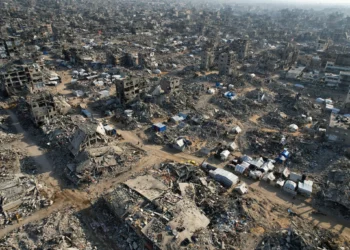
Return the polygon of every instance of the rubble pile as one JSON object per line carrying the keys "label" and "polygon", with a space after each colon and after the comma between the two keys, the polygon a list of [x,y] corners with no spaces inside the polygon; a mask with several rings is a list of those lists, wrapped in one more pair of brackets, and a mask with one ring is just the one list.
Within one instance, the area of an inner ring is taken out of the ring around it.
{"label": "rubble pile", "polygon": [[282,249],[298,250],[301,249],[305,250],[322,249],[339,249],[336,241],[336,237],[330,233],[323,230],[318,229],[314,229],[306,231],[304,230],[298,229],[293,226],[288,229],[271,233],[267,235],[263,238],[259,244],[255,249],[256,250]]}
{"label": "rubble pile", "polygon": [[288,117],[283,114],[285,113],[279,112],[268,112],[267,114],[263,115],[260,119],[262,123],[273,128],[281,129],[286,128],[287,128],[288,125],[295,123],[294,119]]}
{"label": "rubble pile", "polygon": [[[115,219],[115,215],[112,214],[111,211],[103,200],[99,200],[91,206],[90,211],[93,216],[92,218],[84,218],[86,223],[88,223],[94,234],[98,235],[101,240],[111,242],[111,245],[116,246],[120,249],[134,249],[145,250],[146,248],[143,243],[139,236],[133,230],[129,225],[120,221]],[[119,192],[124,193],[130,197],[131,193],[121,187]],[[104,249],[100,246],[99,246],[98,249]],[[130,199],[130,203],[132,202]]]}
{"label": "rubble pile", "polygon": [[1,175],[4,176],[10,175],[12,174],[16,174],[20,172],[23,173],[33,174],[37,170],[37,166],[33,158],[32,157],[28,157],[27,153],[19,150],[20,149],[6,148],[0,147],[0,159]]}
{"label": "rubble pile", "polygon": [[[84,227],[80,221],[80,215],[76,214],[73,208],[67,207],[66,209],[53,213],[49,217],[39,221],[30,223],[6,235],[4,238],[0,239],[0,247],[6,249],[83,249],[90,250],[97,249],[94,241],[88,239]],[[104,248],[97,248],[102,249]]]}
{"label": "rubble pile", "polygon": [[255,110],[261,110],[266,106],[262,104],[254,101],[250,99],[242,97],[243,98],[239,98],[232,100],[232,101],[224,97],[220,97],[216,96],[211,98],[211,103],[215,104],[216,105],[222,109],[227,111],[231,115],[235,117],[243,120],[247,120],[252,114]]}
{"label": "rubble pile", "polygon": [[256,154],[262,154],[270,156],[274,156],[278,154],[282,147],[286,145],[289,146],[288,141],[291,138],[286,138],[283,134],[272,132],[267,132],[256,130],[251,130],[246,132],[245,137],[246,135],[246,139],[249,144],[249,148]]}
{"label": "rubble pile", "polygon": [[[166,131],[161,133],[155,133],[151,128],[145,131],[146,135],[148,135],[148,140],[159,145],[167,145],[172,146],[175,140],[179,138],[185,138],[192,143],[198,140],[205,140],[208,147],[214,147],[223,140],[227,138],[227,130],[225,126],[219,121],[213,120],[198,120],[194,123],[189,120],[182,123],[178,125],[170,123],[163,123],[168,125]],[[193,152],[197,150],[189,145],[188,150]]]}
{"label": "rubble pile", "polygon": [[51,190],[44,185],[37,183],[35,179],[19,174],[14,175],[2,175],[0,178],[1,183],[0,188],[0,225],[7,225],[12,223],[12,221],[28,216],[33,212],[41,208],[46,207],[52,205],[53,201],[51,199],[53,194]]}
{"label": "rubble pile", "polygon": [[122,144],[106,146],[96,148],[92,147],[85,150],[76,157],[73,163],[69,163],[64,169],[65,176],[76,185],[87,183],[94,183],[103,178],[107,178],[111,176],[116,176],[130,170],[146,153],[142,150],[127,143]]}
{"label": "rubble pile", "polygon": [[0,112],[0,144],[6,144],[19,140],[21,137],[21,135],[17,134],[13,134],[11,131],[11,129],[10,124],[11,126],[10,116],[8,115],[2,115]]}
{"label": "rubble pile", "polygon": [[152,242],[162,249],[167,247],[181,249],[204,249],[202,247],[219,248],[225,245],[240,246],[240,234],[249,231],[251,218],[244,212],[242,200],[233,194],[229,196],[224,188],[217,182],[209,178],[206,173],[191,164],[184,164],[172,162],[164,162],[158,166],[126,181],[104,197],[108,207],[115,216],[123,220],[136,231],[140,229],[142,233],[141,236],[144,240]]}
{"label": "rubble pile", "polygon": [[79,124],[85,121],[84,117],[80,115],[75,115],[67,116],[69,115],[62,116],[64,115],[59,115],[52,118],[49,123],[45,124],[40,128],[45,137],[46,144],[50,146],[50,148],[66,148],[69,143],[73,135]]}
{"label": "rubble pile", "polygon": [[185,90],[181,90],[176,92],[175,92],[168,95],[165,100],[162,104],[163,109],[164,107],[165,112],[167,111],[171,113],[175,114],[187,109],[194,109],[195,104],[196,100],[193,99],[194,95],[196,95],[192,92],[189,92]]}
{"label": "rubble pile", "polygon": [[258,101],[259,102],[269,103],[274,102],[274,99],[275,93],[266,91],[265,90],[261,88],[256,88],[258,89],[255,89],[246,93],[245,96],[247,98]]}
{"label": "rubble pile", "polygon": [[335,211],[346,218],[350,218],[350,191],[349,186],[350,176],[350,172],[349,168],[350,166],[349,162],[347,158],[341,158],[334,162],[329,168],[324,171],[323,177],[319,178],[320,182],[319,184],[320,186],[318,194],[317,192],[315,203],[319,206],[334,210]]}

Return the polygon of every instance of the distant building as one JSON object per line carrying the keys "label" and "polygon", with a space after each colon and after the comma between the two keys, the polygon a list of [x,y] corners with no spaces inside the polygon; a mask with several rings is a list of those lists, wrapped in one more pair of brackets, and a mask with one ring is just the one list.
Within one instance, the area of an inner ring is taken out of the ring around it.
{"label": "distant building", "polygon": [[239,59],[243,59],[247,58],[249,54],[248,55],[250,43],[251,42],[247,39],[235,39],[237,40],[233,40],[230,45],[230,50],[234,51],[237,55]]}
{"label": "distant building", "polygon": [[233,71],[234,63],[236,56],[236,54],[232,51],[231,51],[227,53],[222,53],[219,57],[218,66],[220,75],[231,75]]}
{"label": "distant building", "polygon": [[151,53],[138,53],[138,65],[142,67],[142,68],[146,68],[155,69],[158,67],[158,63],[157,63],[155,58],[154,56],[154,52],[149,52]]}
{"label": "distant building", "polygon": [[350,71],[340,71],[339,78],[340,78],[339,80],[341,85],[346,86],[350,86]]}
{"label": "distant building", "polygon": [[161,80],[160,85],[165,94],[178,91],[180,87],[180,78],[176,77],[165,77]]}
{"label": "distant building", "polygon": [[201,62],[201,69],[207,71],[213,66],[215,56],[213,51],[211,51],[207,50],[209,51],[205,51],[202,53]]}
{"label": "distant building", "polygon": [[303,72],[305,69],[305,67],[296,67],[298,68],[293,68],[288,71],[286,77],[288,79],[295,79],[293,80],[300,78],[302,76]]}
{"label": "distant building", "polygon": [[336,74],[329,73],[325,73],[325,82],[327,86],[338,86],[340,82],[340,75]]}
{"label": "distant building", "polygon": [[321,39],[320,38],[317,42],[316,46],[316,50],[319,51],[323,52],[323,51],[327,50],[329,45],[328,41]]}
{"label": "distant building", "polygon": [[350,56],[346,54],[339,54],[341,55],[337,55],[337,57],[335,61],[334,62],[328,61],[327,61],[325,69],[326,72],[331,73],[339,74],[341,72],[339,71],[349,72],[350,70]]}
{"label": "distant building", "polygon": [[6,48],[5,43],[4,41],[0,41],[0,59],[3,59],[8,57],[9,55]]}
{"label": "distant building", "polygon": [[19,38],[13,37],[7,38],[9,39],[4,40],[4,44],[6,49],[7,54],[11,57],[13,57],[19,52],[22,47],[23,49],[23,43]]}
{"label": "distant building", "polygon": [[106,63],[109,65],[115,66],[119,64],[119,60],[118,59],[111,51],[107,51],[106,54]]}
{"label": "distant building", "polygon": [[137,66],[137,57],[135,56],[131,53],[125,53],[120,59],[120,65],[124,67],[128,67],[126,68]]}

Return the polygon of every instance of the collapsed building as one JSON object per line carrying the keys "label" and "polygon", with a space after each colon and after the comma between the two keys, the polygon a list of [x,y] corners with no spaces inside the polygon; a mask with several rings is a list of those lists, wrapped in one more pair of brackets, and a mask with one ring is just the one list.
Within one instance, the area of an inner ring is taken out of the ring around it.
{"label": "collapsed building", "polygon": [[326,132],[326,135],[329,141],[333,141],[340,142],[344,143],[346,145],[350,145],[350,135],[349,131],[350,123],[350,119],[347,115],[337,114],[332,112],[329,116],[329,120],[328,125]]}
{"label": "collapsed building", "polygon": [[248,54],[250,46],[250,41],[247,39],[237,39],[233,41],[232,41],[229,46],[230,46],[230,50],[235,51],[239,59],[245,59],[247,58],[249,54]]}
{"label": "collapsed building", "polygon": [[[81,220],[82,214],[75,211],[74,207],[67,207],[54,212],[46,218],[41,220],[36,220],[30,223],[24,225],[15,230],[13,233],[8,234],[0,240],[0,248],[5,249],[18,249],[22,248],[31,249],[37,248],[46,249],[77,249],[82,248],[86,250],[105,249],[102,244],[100,244],[89,238],[84,227],[86,226]],[[35,237],[31,236],[35,235]]]}
{"label": "collapsed building", "polygon": [[44,183],[38,183],[38,180],[33,175],[29,176],[22,172],[30,172],[32,175],[36,170],[36,165],[31,160],[26,157],[26,153],[18,149],[13,150],[8,142],[0,144],[0,223],[0,227],[13,223],[13,221],[17,221],[29,215],[40,208],[49,206],[53,203],[52,199],[53,193]]}
{"label": "collapsed building", "polygon": [[173,92],[177,92],[180,88],[180,78],[176,77],[165,77],[161,79],[160,84],[161,87],[165,94],[168,94]]}
{"label": "collapsed building", "polygon": [[[131,227],[143,240],[145,247],[149,249],[214,249],[224,244],[229,244],[238,245],[239,232],[243,232],[244,228],[249,227],[248,223],[230,223],[235,219],[241,218],[244,214],[236,200],[222,200],[219,196],[224,190],[217,182],[207,178],[205,173],[193,165],[167,162],[160,165],[159,169],[151,170],[144,174],[128,180],[122,184],[118,185],[112,192],[103,197],[112,214]],[[235,237],[230,238],[222,236],[224,231]]]}
{"label": "collapsed building", "polygon": [[75,158],[73,163],[69,163],[64,170],[65,176],[77,186],[88,183],[93,183],[102,177],[111,175],[116,176],[130,170],[141,158],[145,153],[145,152],[129,144],[119,144],[117,145],[112,145],[96,147],[93,146],[86,149]]}
{"label": "collapsed building", "polygon": [[3,40],[2,42],[4,49],[5,47],[6,55],[10,57],[14,57],[15,55],[19,53],[19,52],[23,46],[23,41],[21,41],[21,39],[14,37],[8,37],[8,38]]}
{"label": "collapsed building", "polygon": [[86,148],[93,145],[97,146],[98,143],[106,144],[108,141],[104,127],[102,124],[96,121],[91,120],[87,120],[85,123],[81,123],[78,128],[75,132],[68,148],[72,155],[76,156]]}

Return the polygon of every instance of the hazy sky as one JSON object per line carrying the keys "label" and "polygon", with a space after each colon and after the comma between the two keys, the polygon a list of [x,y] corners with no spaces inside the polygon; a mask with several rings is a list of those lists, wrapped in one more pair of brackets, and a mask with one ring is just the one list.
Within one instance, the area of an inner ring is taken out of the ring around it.
{"label": "hazy sky", "polygon": [[[331,5],[335,4],[340,5],[349,5],[350,7],[350,0],[252,0],[252,2],[263,2],[267,3],[269,2],[283,4],[322,4],[327,5],[331,4]],[[249,1],[250,0],[246,1],[249,2]]]}

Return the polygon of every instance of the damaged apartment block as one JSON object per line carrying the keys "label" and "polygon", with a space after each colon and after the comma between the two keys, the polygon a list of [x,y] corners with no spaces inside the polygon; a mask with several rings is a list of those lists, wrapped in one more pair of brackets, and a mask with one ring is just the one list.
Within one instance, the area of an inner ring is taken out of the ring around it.
{"label": "damaged apartment block", "polygon": [[116,81],[116,94],[118,99],[123,103],[129,102],[139,96],[140,96],[140,94],[145,92],[150,86],[150,81],[147,79],[139,77],[130,77]]}
{"label": "damaged apartment block", "polygon": [[180,78],[176,77],[164,77],[161,81],[160,85],[162,89],[163,89],[166,94],[173,92],[177,92],[179,90],[180,86]]}
{"label": "damaged apartment block", "polygon": [[180,78],[176,77],[166,77],[162,78],[159,82],[152,84],[150,80],[143,77],[132,77],[134,76],[123,79],[117,80],[116,85],[116,95],[118,99],[119,99],[121,103],[127,103],[137,98],[151,90],[152,86],[159,84],[161,88],[166,94],[178,91],[180,87]]}
{"label": "damaged apartment block", "polygon": [[220,75],[231,75],[233,72],[233,68],[236,57],[236,54],[232,51],[231,51],[227,53],[222,53],[219,58],[218,66]]}
{"label": "damaged apartment block", "polygon": [[1,72],[0,75],[1,88],[3,92],[10,96],[12,95],[16,95],[29,93],[33,93],[38,87],[38,85],[43,85],[44,79],[43,75],[41,71],[42,67],[37,63],[30,65],[23,65],[11,68],[4,72]]}
{"label": "damaged apartment block", "polygon": [[68,113],[71,107],[62,97],[54,97],[48,92],[41,92],[32,95],[27,98],[27,102],[29,106],[31,117],[34,123],[38,126],[45,124],[49,124],[51,119],[55,117],[56,115],[61,114],[63,115]]}

